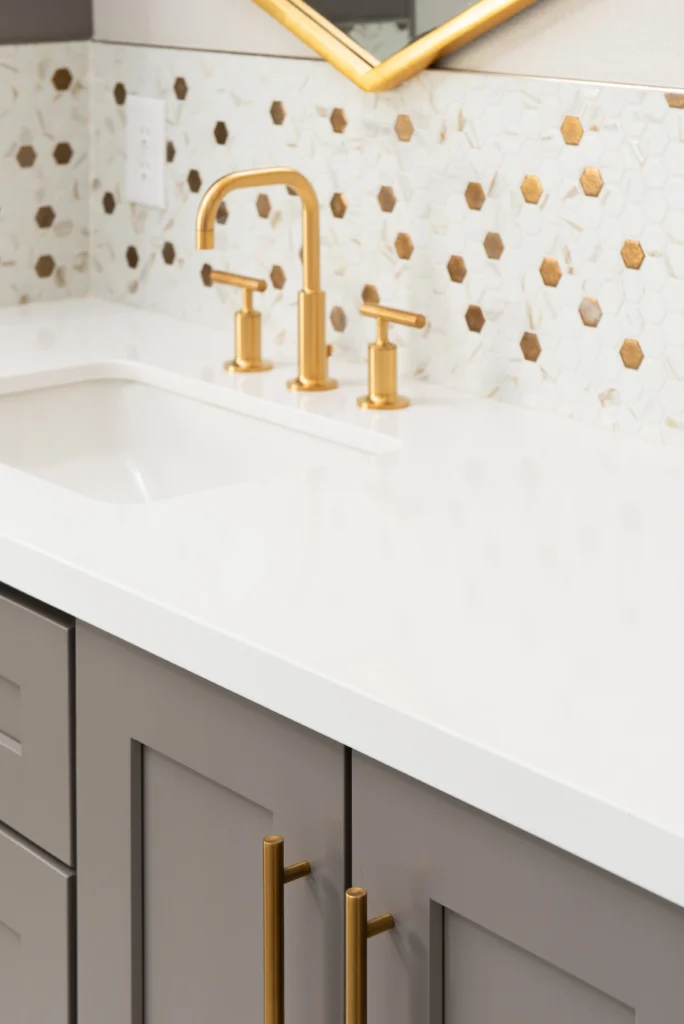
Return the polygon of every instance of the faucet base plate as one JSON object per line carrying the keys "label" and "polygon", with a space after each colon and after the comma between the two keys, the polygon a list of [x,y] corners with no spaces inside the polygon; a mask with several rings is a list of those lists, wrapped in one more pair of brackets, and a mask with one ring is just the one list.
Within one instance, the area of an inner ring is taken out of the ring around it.
{"label": "faucet base plate", "polygon": [[410,401],[407,397],[399,395],[392,397],[380,397],[367,395],[357,399],[358,406],[365,409],[376,410],[394,410],[406,408],[410,405]]}
{"label": "faucet base plate", "polygon": [[269,371],[273,368],[273,363],[267,361],[251,362],[241,362],[235,359],[231,361],[224,363],[224,369],[231,373],[253,373]]}
{"label": "faucet base plate", "polygon": [[338,381],[330,378],[323,381],[308,381],[298,377],[287,382],[287,387],[291,390],[295,391],[318,392],[333,390],[338,387]]}

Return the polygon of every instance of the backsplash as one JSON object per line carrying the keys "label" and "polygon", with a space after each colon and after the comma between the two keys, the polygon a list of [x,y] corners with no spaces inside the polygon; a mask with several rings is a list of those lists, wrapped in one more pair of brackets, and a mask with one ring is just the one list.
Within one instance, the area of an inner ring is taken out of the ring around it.
{"label": "backsplash", "polygon": [[[207,264],[269,279],[269,291],[257,300],[264,313],[264,352],[295,359],[296,299],[301,280],[299,202],[284,189],[233,194],[222,213],[215,254],[192,250],[195,213],[204,188],[224,172],[260,166],[290,164],[312,178],[322,207],[324,286],[327,290],[331,338],[338,359],[363,360],[373,328],[357,315],[363,295],[426,314],[430,326],[422,333],[396,330],[404,373],[461,390],[670,440],[684,432],[684,98],[655,91],[430,71],[390,94],[365,95],[324,63],[97,44],[93,45],[92,268],[94,293],[225,328],[227,354],[232,350],[232,316],[240,296],[225,288],[205,286]],[[122,196],[125,98],[128,92],[163,97],[168,105],[168,208],[162,212],[129,206]]]}
{"label": "backsplash", "polygon": [[[231,195],[217,231],[218,252],[200,254],[193,249],[194,216],[204,187],[226,171],[277,164],[292,165],[312,178],[322,206],[324,288],[328,291],[329,331],[337,359],[362,362],[374,327],[357,315],[363,295],[427,314],[430,326],[422,333],[395,328],[403,374],[445,384],[463,392],[538,408],[667,441],[684,439],[684,97],[655,91],[430,71],[393,93],[365,95],[324,63],[101,44],[74,43],[0,47],[0,113],[3,142],[0,173],[0,305],[92,293],[226,329],[226,354],[232,350],[232,313],[240,306],[237,293],[207,284],[207,264],[268,278],[270,290],[257,300],[264,313],[264,351],[291,362],[295,358],[297,293],[301,279],[299,202],[283,189]],[[168,127],[168,206],[164,212],[130,206],[123,198],[125,101],[133,92],[166,98]],[[92,110],[88,191],[89,99]]]}
{"label": "backsplash", "polygon": [[89,118],[87,86],[89,73],[89,44],[81,42],[0,47],[0,306],[88,293],[88,170]]}

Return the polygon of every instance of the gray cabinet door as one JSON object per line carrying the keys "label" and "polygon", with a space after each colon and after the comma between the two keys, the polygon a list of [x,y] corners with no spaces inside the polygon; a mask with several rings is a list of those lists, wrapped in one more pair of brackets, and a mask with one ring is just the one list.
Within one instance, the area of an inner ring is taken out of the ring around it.
{"label": "gray cabinet door", "polygon": [[370,940],[368,950],[369,1019],[375,1024],[628,1024],[674,1024],[684,1013],[684,911],[496,820],[370,760],[354,754],[352,772],[353,884],[368,889],[369,917],[388,912],[395,916],[396,930]]}
{"label": "gray cabinet door", "polygon": [[0,1020],[6,1024],[74,1024],[73,947],[73,909],[75,893],[73,872],[21,839],[9,829],[0,826]]}
{"label": "gray cabinet door", "polygon": [[285,891],[285,1001],[290,1024],[340,1024],[342,1013],[345,773],[344,748],[125,644],[78,623],[77,628],[77,671],[79,1024],[226,1024],[258,1024],[263,1020],[262,843],[268,833],[284,836],[286,863],[310,860],[313,875],[288,884]]}
{"label": "gray cabinet door", "polygon": [[57,611],[5,587],[0,587],[0,820],[67,864],[73,864],[72,823],[72,711],[73,691],[72,666],[73,620]]}

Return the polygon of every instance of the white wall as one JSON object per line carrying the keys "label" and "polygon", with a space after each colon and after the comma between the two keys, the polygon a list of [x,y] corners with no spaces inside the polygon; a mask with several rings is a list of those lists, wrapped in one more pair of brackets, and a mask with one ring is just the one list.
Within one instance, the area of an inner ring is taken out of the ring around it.
{"label": "white wall", "polygon": [[540,0],[537,4],[449,59],[446,65],[457,68],[516,74],[579,79],[590,81],[645,85],[684,89],[684,0]]}
{"label": "white wall", "polygon": [[[540,0],[535,6],[448,59],[447,66],[471,70],[656,86],[684,90],[684,0]],[[250,0],[161,0],[94,0],[95,38],[102,40],[293,56],[310,56],[309,50]]]}
{"label": "white wall", "polygon": [[96,39],[106,41],[150,44],[163,46],[302,57],[312,56],[311,51],[295,37],[250,0],[169,0],[94,0],[94,34]]}

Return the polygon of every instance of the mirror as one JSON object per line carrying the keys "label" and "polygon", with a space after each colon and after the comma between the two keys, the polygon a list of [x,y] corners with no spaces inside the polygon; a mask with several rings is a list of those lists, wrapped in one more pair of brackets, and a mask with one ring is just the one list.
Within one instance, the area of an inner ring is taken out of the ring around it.
{"label": "mirror", "polygon": [[529,6],[537,0],[312,0],[311,4],[298,0],[254,0],[264,9],[366,91],[382,91],[395,86]]}

